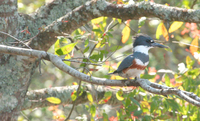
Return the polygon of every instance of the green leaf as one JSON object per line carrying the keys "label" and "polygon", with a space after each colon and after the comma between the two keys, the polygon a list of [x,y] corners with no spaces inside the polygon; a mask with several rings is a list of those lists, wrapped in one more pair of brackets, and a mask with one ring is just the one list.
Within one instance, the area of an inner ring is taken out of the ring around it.
{"label": "green leaf", "polygon": [[143,26],[145,24],[146,18],[147,17],[142,17],[139,19],[139,23],[138,24],[139,28]]}
{"label": "green leaf", "polygon": [[150,111],[152,114],[154,110],[158,108],[157,102],[156,101],[152,101],[151,104],[150,109],[151,107]]}
{"label": "green leaf", "polygon": [[132,97],[130,97],[131,101],[137,105],[141,108],[140,103]]}
{"label": "green leaf", "polygon": [[103,98],[98,102],[98,104],[102,104],[107,103],[110,98],[111,98],[112,94],[112,92],[108,91],[110,92],[107,92],[105,93]]}
{"label": "green leaf", "polygon": [[60,104],[61,102],[62,101],[58,98],[54,97],[49,97],[45,99],[47,100],[47,101],[54,104]]}
{"label": "green leaf", "polygon": [[89,39],[86,39],[85,42],[85,48],[89,43]]}
{"label": "green leaf", "polygon": [[168,75],[166,73],[164,77],[166,86],[170,86],[170,79]]}
{"label": "green leaf", "polygon": [[172,108],[175,112],[176,110],[181,111],[181,109],[178,103],[173,99],[166,99],[167,102],[170,107],[172,107]]}
{"label": "green leaf", "polygon": [[134,111],[134,116],[138,116],[142,114],[143,111],[141,110],[137,110],[139,111]]}
{"label": "green leaf", "polygon": [[93,102],[93,98],[90,92],[87,92],[87,96],[88,100],[92,103]]}
{"label": "green leaf", "polygon": [[76,43],[72,43],[64,46],[56,50],[55,53],[57,55],[64,55],[70,53],[77,43],[76,41]]}
{"label": "green leaf", "polygon": [[138,109],[138,106],[136,105],[131,105],[127,107],[127,109],[130,113],[131,112]]}
{"label": "green leaf", "polygon": [[94,55],[90,56],[90,59],[93,59],[97,61],[99,60],[99,54],[92,54]]}
{"label": "green leaf", "polygon": [[192,69],[192,67],[195,62],[196,61],[192,60],[188,55],[186,58],[186,60],[187,68],[190,69]]}
{"label": "green leaf", "polygon": [[116,94],[116,98],[120,101],[124,100],[124,97],[121,95],[123,95],[123,91],[120,89]]}
{"label": "green leaf", "polygon": [[103,116],[103,121],[109,121],[108,118],[108,116],[104,111]]}
{"label": "green leaf", "polygon": [[92,31],[100,33],[101,33],[103,32],[99,29],[93,29]]}
{"label": "green leaf", "polygon": [[114,37],[112,36],[114,35],[109,32],[107,32],[106,35],[110,36],[108,37]]}
{"label": "green leaf", "polygon": [[92,117],[95,117],[96,111],[96,107],[93,105],[91,105],[90,109],[90,113]]}
{"label": "green leaf", "polygon": [[131,103],[131,102],[130,98],[127,98],[125,103],[125,107],[128,107]]}
{"label": "green leaf", "polygon": [[87,52],[89,50],[89,46],[85,48],[83,53]]}
{"label": "green leaf", "polygon": [[142,76],[141,74],[141,78],[147,79],[151,79],[155,78],[156,75],[143,74]]}
{"label": "green leaf", "polygon": [[71,94],[71,97],[72,101],[75,101],[77,97],[77,93],[75,89]]}

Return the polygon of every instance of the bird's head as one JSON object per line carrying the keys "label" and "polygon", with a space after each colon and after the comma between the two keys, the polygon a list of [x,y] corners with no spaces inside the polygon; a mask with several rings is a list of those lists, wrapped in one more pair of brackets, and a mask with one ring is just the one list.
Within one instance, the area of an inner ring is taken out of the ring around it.
{"label": "bird's head", "polygon": [[147,51],[148,53],[148,50],[154,47],[164,48],[168,48],[168,47],[158,43],[154,42],[154,41],[150,36],[143,34],[140,34],[136,35],[134,38],[133,36],[134,42],[133,44],[134,50],[141,51]]}

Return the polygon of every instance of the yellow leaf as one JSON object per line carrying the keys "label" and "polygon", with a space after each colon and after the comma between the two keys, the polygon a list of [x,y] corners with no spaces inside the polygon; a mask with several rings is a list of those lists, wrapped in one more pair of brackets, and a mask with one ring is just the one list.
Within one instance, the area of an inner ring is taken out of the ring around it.
{"label": "yellow leaf", "polygon": [[160,23],[157,28],[156,33],[156,39],[159,39],[161,37],[159,36],[163,34],[162,33],[161,27],[163,23]]}
{"label": "yellow leaf", "polygon": [[122,21],[121,19],[117,19],[117,20],[119,23],[120,25]]}
{"label": "yellow leaf", "polygon": [[[64,59],[70,59],[72,57],[68,54],[67,53]],[[69,67],[71,63],[70,61],[69,61],[64,61],[64,63],[68,65]]]}
{"label": "yellow leaf", "polygon": [[87,96],[88,100],[92,103],[93,101],[93,97],[92,97],[91,93],[87,92]]}
{"label": "yellow leaf", "polygon": [[123,0],[117,0],[117,4],[124,4]]}
{"label": "yellow leaf", "polygon": [[49,97],[45,99],[51,103],[56,104],[60,104],[61,102],[62,101],[58,98],[54,97]]}
{"label": "yellow leaf", "polygon": [[166,40],[167,42],[169,39],[168,32],[164,24],[162,22],[161,27],[162,34],[163,36]]}
{"label": "yellow leaf", "polygon": [[198,38],[200,37],[196,36],[192,42],[189,49],[190,49],[191,54],[193,55],[195,54],[193,53],[198,51]]}
{"label": "yellow leaf", "polygon": [[183,24],[183,22],[176,21],[172,23],[169,29],[169,33],[171,33],[179,29]]}
{"label": "yellow leaf", "polygon": [[156,34],[156,38],[159,39],[161,34],[162,36],[163,34],[163,36],[166,40],[167,42],[169,39],[169,38],[167,30],[164,24],[162,23],[160,23],[157,28]]}
{"label": "yellow leaf", "polygon": [[95,19],[93,19],[90,21],[94,24],[98,24],[103,21],[104,17],[99,17]]}
{"label": "yellow leaf", "polygon": [[116,93],[116,98],[120,101],[124,100],[124,97],[122,96],[123,92],[124,91],[120,90]]}
{"label": "yellow leaf", "polygon": [[129,24],[130,26],[129,22],[131,21],[128,20],[125,27],[124,28],[122,32],[122,40],[121,38],[122,43],[124,43],[129,39],[130,35],[130,31]]}

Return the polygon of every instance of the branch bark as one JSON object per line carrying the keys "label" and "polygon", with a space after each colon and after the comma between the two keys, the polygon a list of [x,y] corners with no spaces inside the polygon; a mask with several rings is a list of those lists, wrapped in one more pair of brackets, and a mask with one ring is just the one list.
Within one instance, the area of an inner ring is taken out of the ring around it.
{"label": "branch bark", "polygon": [[155,17],[169,22],[171,21],[175,21],[192,22],[199,23],[200,21],[200,10],[196,10],[181,8],[168,6],[145,1],[133,4],[123,5],[118,5],[109,3],[104,0],[93,0],[85,3],[85,4],[78,7],[72,11],[61,17],[52,23],[47,26],[44,30],[40,31],[40,32],[37,37],[32,39],[29,46],[35,49],[39,49],[44,50],[44,48],[49,48],[56,40],[55,36],[63,35],[61,34],[64,33],[70,33],[87,23],[91,20],[98,17],[103,16],[111,17],[115,18],[119,18],[123,20],[132,19],[138,19],[143,16],[148,17]]}
{"label": "branch bark", "polygon": [[[61,99],[61,103],[58,105],[64,105],[73,104],[73,102],[71,98],[71,95],[74,90],[77,90],[78,86],[79,85],[72,85],[74,86],[56,87],[48,88],[44,89],[28,91],[25,100],[22,110],[38,108],[43,107],[57,105],[52,103],[51,103],[46,100],[47,97],[56,97],[60,99]],[[82,85],[82,88],[84,88],[84,91],[81,96],[79,96],[76,102],[76,104],[82,104],[88,102],[87,96],[86,92],[88,91],[92,94],[94,101],[100,101],[103,97],[105,92],[110,91],[113,93],[111,98],[107,103],[107,104],[116,105],[123,103],[117,99],[115,95],[115,93],[119,90],[117,89],[114,90],[114,89],[107,87],[98,86],[96,89],[96,92],[89,84],[87,85]],[[138,96],[136,98],[137,100],[141,99],[138,94]],[[93,92],[95,91],[96,93]],[[125,93],[127,92],[126,90]]]}
{"label": "branch bark", "polygon": [[9,54],[13,54],[26,56],[38,58],[45,59],[53,63],[56,67],[74,77],[83,81],[93,84],[107,86],[139,86],[145,90],[152,93],[156,94],[165,95],[173,94],[178,96],[192,104],[197,106],[200,107],[200,98],[194,94],[190,92],[184,91],[178,89],[165,86],[154,83],[151,82],[146,79],[142,79],[129,81],[125,80],[112,80],[108,79],[89,76],[74,69],[64,63],[61,58],[60,58],[56,55],[42,51],[30,49],[21,48],[5,46],[4,45],[0,45],[0,52]]}

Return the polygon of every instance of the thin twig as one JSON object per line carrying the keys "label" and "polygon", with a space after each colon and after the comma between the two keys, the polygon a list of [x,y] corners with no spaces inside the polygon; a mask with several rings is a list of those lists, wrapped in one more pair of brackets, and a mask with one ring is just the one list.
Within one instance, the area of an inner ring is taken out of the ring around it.
{"label": "thin twig", "polygon": [[[81,84],[81,82],[83,81],[79,80],[79,84],[77,85],[79,85],[77,91],[77,97],[73,104],[73,105],[68,116],[64,121],[67,121],[70,117],[75,106],[77,98],[78,98]],[[87,61],[88,61],[90,56],[91,56],[94,51],[94,50],[96,47],[98,43],[96,43],[91,50],[88,56],[88,57]],[[86,67],[85,69],[86,65],[84,65],[84,69],[83,69],[82,73],[84,73],[86,69]],[[106,29],[107,31],[104,32],[106,33],[108,30],[108,29]],[[109,26],[107,28],[111,25],[110,23]],[[103,35],[102,37],[104,37]],[[112,23],[112,22],[111,21],[111,23]],[[86,63],[87,63],[88,62],[86,62]],[[90,74],[90,76],[91,76],[91,75]]]}
{"label": "thin twig", "polygon": [[23,111],[20,112],[24,118],[28,121],[30,121]]}
{"label": "thin twig", "polygon": [[172,41],[172,43],[181,44],[182,44],[195,47],[200,48],[200,46],[192,45],[184,42]]}
{"label": "thin twig", "polygon": [[192,4],[191,8],[192,10],[195,4],[196,4],[197,0],[194,0],[193,4]]}
{"label": "thin twig", "polygon": [[8,36],[14,39],[23,44],[30,49],[33,49],[27,45],[27,44],[20,40],[9,34],[5,32],[1,31],[0,32],[0,33]]}
{"label": "thin twig", "polygon": [[137,32],[129,26],[127,25],[126,24],[126,23],[122,21],[122,23],[123,23],[127,26],[136,34]]}
{"label": "thin twig", "polygon": [[92,63],[88,62],[83,62],[75,60],[67,59],[62,59],[62,61],[68,61],[72,62],[81,63],[88,65],[89,65],[102,66],[99,64]]}

